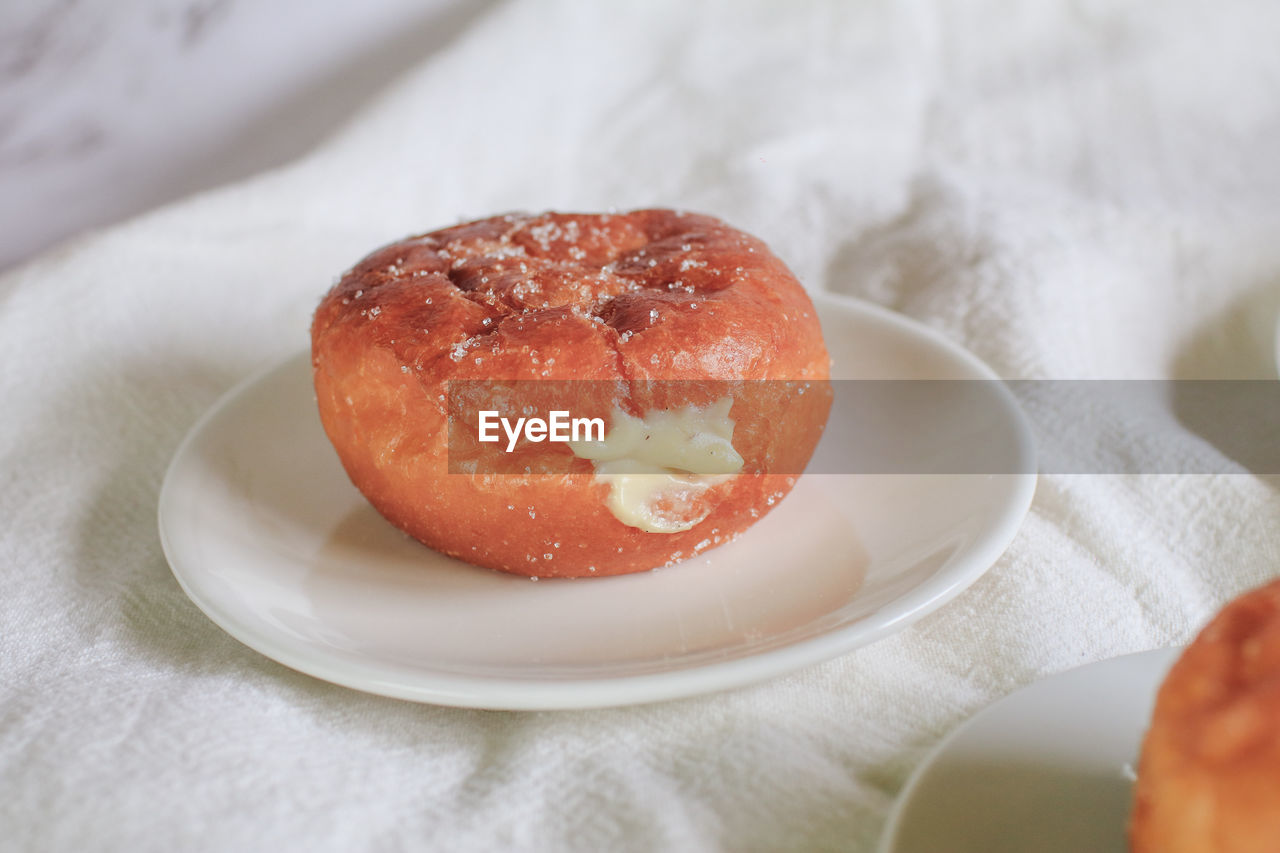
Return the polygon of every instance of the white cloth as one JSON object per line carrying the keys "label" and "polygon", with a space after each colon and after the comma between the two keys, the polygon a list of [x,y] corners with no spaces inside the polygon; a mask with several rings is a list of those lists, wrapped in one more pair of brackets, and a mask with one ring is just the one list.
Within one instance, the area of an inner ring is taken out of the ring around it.
{"label": "white cloth", "polygon": [[154,523],[157,491],[170,454],[196,417],[240,376],[305,344],[310,309],[337,274],[369,249],[402,235],[504,210],[676,206],[717,214],[768,241],[808,286],[864,296],[934,325],[1012,378],[1274,377],[1274,357],[1258,330],[1272,323],[1280,284],[1280,10],[1268,2],[828,3],[527,3],[502,4],[421,65],[326,144],[294,165],[75,241],[0,279],[0,483],[0,825],[14,849],[205,850],[252,849],[871,849],[896,791],[927,749],[971,713],[1026,682],[1091,660],[1181,642],[1225,599],[1280,572],[1280,483],[1256,476],[1046,476],[1013,546],[977,584],[936,614],[873,646],[756,687],[652,706],[574,713],[500,713],[423,707],[335,687],[281,667],[224,635],[185,598],[163,560]]}

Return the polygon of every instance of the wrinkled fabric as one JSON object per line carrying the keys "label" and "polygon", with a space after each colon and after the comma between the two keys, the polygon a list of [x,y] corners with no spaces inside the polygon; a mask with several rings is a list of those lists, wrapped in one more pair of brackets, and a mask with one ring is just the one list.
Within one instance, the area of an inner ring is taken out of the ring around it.
{"label": "wrinkled fabric", "polygon": [[1275,378],[1275,315],[1280,302],[1280,10],[1270,3],[1196,2],[590,4],[526,0],[495,7],[298,163],[73,241],[0,279],[0,639],[0,825],[12,849],[199,850],[251,849],[872,850],[896,792],[933,744],[979,708],[1039,677],[1114,655],[1185,642],[1227,598],[1280,573],[1280,480],[1241,473],[1189,476],[1044,476],[1018,537],[989,572],[946,607],[875,645],[757,686],[688,700],[600,711],[513,713],[436,708],[362,694],[300,675],[231,640],[185,598],[161,554],[154,513],[165,465],[194,420],[240,377],[306,346],[310,310],[339,273],[372,248],[402,236],[501,211],[676,206],[711,213],[764,238],[809,288],[861,296],[929,324],[1012,378]]}

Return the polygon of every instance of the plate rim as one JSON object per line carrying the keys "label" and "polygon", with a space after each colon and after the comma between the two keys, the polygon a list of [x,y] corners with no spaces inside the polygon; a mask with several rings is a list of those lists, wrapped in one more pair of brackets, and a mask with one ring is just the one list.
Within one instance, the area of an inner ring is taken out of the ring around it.
{"label": "plate rim", "polygon": [[[891,615],[878,625],[855,631],[839,629],[738,658],[654,673],[577,679],[465,676],[433,671],[430,685],[420,684],[422,670],[391,662],[381,662],[373,672],[339,658],[312,657],[297,651],[256,626],[227,613],[201,593],[178,568],[168,520],[177,474],[194,444],[229,404],[267,377],[300,359],[307,350],[299,350],[252,373],[228,389],[195,421],[173,453],[161,484],[156,513],[161,546],[170,570],[185,594],[208,619],[245,646],[298,672],[351,689],[416,702],[455,707],[500,710],[545,710],[598,708],[650,703],[707,694],[761,682],[831,659],[880,640],[946,605],[991,568],[1012,542],[1030,509],[1039,476],[1033,471],[1002,475],[1015,481],[1009,499],[959,567],[940,579],[936,576],[884,605]],[[823,302],[836,310],[867,316],[911,338],[928,343],[982,379],[1001,380],[994,370],[970,351],[925,324],[863,299],[816,291],[810,294],[820,312]],[[1026,444],[1023,449],[1034,462],[1036,452],[1028,419],[1010,392],[1001,382],[997,387]]]}
{"label": "plate rim", "polygon": [[1277,313],[1274,332],[1273,345],[1275,362],[1274,367],[1278,378],[1280,378],[1280,312]]}

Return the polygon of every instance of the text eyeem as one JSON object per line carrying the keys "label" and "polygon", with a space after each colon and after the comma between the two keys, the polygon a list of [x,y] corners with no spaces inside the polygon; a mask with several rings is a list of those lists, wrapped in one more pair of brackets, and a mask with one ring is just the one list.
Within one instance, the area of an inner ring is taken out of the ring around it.
{"label": "text eyeem", "polygon": [[514,420],[501,416],[497,410],[481,410],[479,414],[478,439],[482,442],[500,442],[499,426],[507,439],[506,452],[512,452],[522,435],[529,442],[551,441],[555,442],[604,441],[605,425],[603,418],[572,418],[567,410],[551,410],[547,419],[536,417],[521,417]]}

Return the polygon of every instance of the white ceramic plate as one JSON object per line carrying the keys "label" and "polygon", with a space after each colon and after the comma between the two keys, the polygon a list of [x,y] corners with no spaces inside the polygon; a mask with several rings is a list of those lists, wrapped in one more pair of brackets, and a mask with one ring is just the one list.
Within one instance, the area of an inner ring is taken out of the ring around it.
{"label": "white ceramic plate", "polygon": [[[1011,541],[1031,501],[1036,475],[806,475],[778,508],[736,541],[678,566],[624,577],[539,582],[464,565],[409,540],[379,517],[349,483],[318,422],[306,353],[232,389],[197,425],[176,453],[160,495],[159,524],[166,557],[187,594],[212,620],[245,644],[294,669],[346,686],[395,697],[447,705],[516,709],[608,706],[680,697],[747,684],[832,657],[881,638],[942,605],[979,577]],[[991,372],[974,357],[916,323],[864,303],[827,297],[816,302],[838,375],[847,378],[992,378]],[[1035,471],[1026,423],[1009,396],[991,416],[1026,439],[1008,447],[1016,470]]]}
{"label": "white ceramic plate", "polygon": [[881,844],[881,853],[1007,853],[1030,851],[1041,853],[1126,853],[1126,827],[1131,805],[1131,779],[1159,685],[1181,649],[1162,649],[1098,662],[1044,679],[1014,693],[986,708],[950,734],[910,777],[890,817]]}

